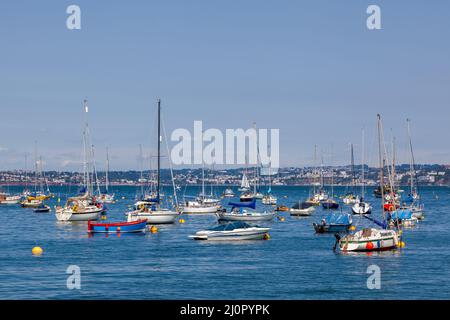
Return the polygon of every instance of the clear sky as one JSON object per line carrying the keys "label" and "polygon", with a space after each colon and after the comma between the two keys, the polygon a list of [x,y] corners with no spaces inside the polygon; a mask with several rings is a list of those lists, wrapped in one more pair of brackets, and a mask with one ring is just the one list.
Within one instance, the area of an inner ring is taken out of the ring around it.
{"label": "clear sky", "polygon": [[[107,145],[110,151],[112,169],[137,169],[138,144],[143,144],[147,153],[154,138],[156,97],[162,97],[165,123],[169,132],[176,128],[192,129],[194,120],[203,120],[206,127],[220,128],[249,128],[254,120],[260,128],[280,128],[280,161],[282,166],[300,166],[312,164],[314,143],[325,152],[325,164],[349,163],[349,142],[354,143],[358,163],[361,143],[361,128],[366,127],[367,161],[375,163],[375,124],[377,112],[383,115],[386,139],[393,135],[397,137],[399,162],[407,161],[406,142],[406,117],[412,118],[412,130],[417,162],[450,163],[450,1],[362,1],[271,1],[227,1],[223,0],[159,1],[11,1],[0,1],[0,170],[24,168],[25,153],[32,157],[35,139],[47,169],[80,169],[81,149],[82,101],[86,96],[89,101],[92,138],[96,147],[97,161],[103,164]],[[380,5],[382,30],[368,30],[366,9],[369,4]],[[71,3],[81,6],[81,30],[68,30],[66,9]]]}

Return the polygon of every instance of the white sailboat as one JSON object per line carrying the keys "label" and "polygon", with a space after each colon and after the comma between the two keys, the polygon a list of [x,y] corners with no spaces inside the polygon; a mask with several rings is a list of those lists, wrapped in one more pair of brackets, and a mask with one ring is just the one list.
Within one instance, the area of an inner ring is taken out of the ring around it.
{"label": "white sailboat", "polygon": [[[156,196],[151,203],[138,207],[136,210],[126,213],[129,222],[144,219],[146,220],[148,224],[170,224],[174,223],[179,214],[178,212],[165,208],[161,206],[160,178],[161,164],[161,143],[162,139],[161,132],[161,101],[159,98],[157,101],[158,124],[157,143],[157,175]],[[174,190],[174,196],[177,207],[177,200],[174,183],[172,170],[171,169],[172,178],[172,182]]]}
{"label": "white sailboat", "polygon": [[359,231],[354,234],[349,234],[342,238],[336,234],[336,241],[335,248],[339,245],[340,250],[346,252],[382,251],[395,249],[402,244],[399,235],[396,230],[386,230],[387,226],[384,208],[384,175],[383,170],[384,166],[384,162],[382,150],[382,138],[381,117],[378,113],[377,117],[378,119],[378,134],[379,154],[380,176],[380,188],[382,195],[381,208],[383,216],[383,222],[381,223],[371,218],[368,219],[378,224],[383,226],[383,229],[371,228],[366,228]]}
{"label": "white sailboat", "polygon": [[85,193],[82,195],[68,198],[64,206],[59,205],[55,206],[55,216],[58,221],[84,221],[97,220],[104,209],[103,204],[97,201],[93,194],[94,175],[93,150],[92,144],[90,138],[90,133],[87,119],[88,109],[87,101],[85,98],[83,105],[85,116],[85,124],[83,132],[83,159],[84,185]]}
{"label": "white sailboat", "polygon": [[364,129],[362,132],[362,151],[361,172],[361,195],[356,203],[352,206],[352,210],[353,214],[370,214],[372,210],[371,204],[364,200],[365,196],[365,169],[364,165],[365,159],[365,153],[364,149],[365,145],[365,140]]}
{"label": "white sailboat", "polygon": [[100,201],[104,203],[110,204],[115,202],[115,194],[113,193],[109,193],[109,164],[110,166],[109,159],[109,155],[108,148],[106,148],[106,157],[105,176],[105,190],[100,195]]}

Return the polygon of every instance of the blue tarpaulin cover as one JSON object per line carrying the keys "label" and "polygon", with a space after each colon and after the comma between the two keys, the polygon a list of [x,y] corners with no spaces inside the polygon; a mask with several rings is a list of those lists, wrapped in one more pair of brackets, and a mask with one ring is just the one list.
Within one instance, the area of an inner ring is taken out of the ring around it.
{"label": "blue tarpaulin cover", "polygon": [[250,202],[229,202],[228,205],[237,208],[250,208],[255,209],[256,207],[256,199],[254,199]]}
{"label": "blue tarpaulin cover", "polygon": [[352,221],[350,214],[342,214],[332,213],[328,215],[325,220],[328,225],[333,224],[351,225]]}
{"label": "blue tarpaulin cover", "polygon": [[406,209],[404,210],[398,210],[394,212],[391,214],[391,218],[395,220],[411,219],[413,214],[411,210]]}

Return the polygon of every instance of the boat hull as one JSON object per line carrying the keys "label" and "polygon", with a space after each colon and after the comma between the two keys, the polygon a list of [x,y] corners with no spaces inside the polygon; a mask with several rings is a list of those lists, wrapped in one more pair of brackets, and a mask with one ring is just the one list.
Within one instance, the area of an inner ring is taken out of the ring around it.
{"label": "boat hull", "polygon": [[133,233],[146,232],[147,224],[146,220],[138,220],[132,222],[110,223],[103,224],[101,223],[94,223],[88,222],[88,232],[91,233]]}
{"label": "boat hull", "polygon": [[135,219],[145,220],[148,224],[171,224],[175,223],[176,219],[176,218],[180,215],[176,212],[161,210],[157,210],[155,211],[144,212],[140,211],[131,212],[127,214]]}
{"label": "boat hull", "polygon": [[391,250],[396,248],[398,244],[398,238],[395,231],[389,230],[383,230],[372,236],[365,236],[349,235],[339,240],[339,246],[342,251],[347,252],[363,252],[378,251]]}
{"label": "boat hull", "polygon": [[216,213],[220,206],[214,206],[196,207],[189,207],[187,206],[183,208],[183,214],[201,214]]}
{"label": "boat hull", "polygon": [[352,225],[336,224],[325,225],[314,223],[313,222],[313,226],[314,228],[316,233],[343,233],[348,232],[349,228]]}
{"label": "boat hull", "polygon": [[290,211],[290,215],[293,216],[310,216],[315,210],[315,208],[313,207],[308,207],[310,208],[301,209],[297,209],[291,208]]}
{"label": "boat hull", "polygon": [[246,230],[233,231],[215,232],[199,232],[195,235],[190,237],[196,240],[221,241],[230,241],[253,240],[260,240],[264,239],[269,232],[270,228],[253,228]]}
{"label": "boat hull", "polygon": [[97,220],[104,209],[100,208],[99,209],[86,212],[73,212],[70,210],[61,209],[57,209],[55,215],[58,220],[63,221],[84,221]]}
{"label": "boat hull", "polygon": [[253,222],[260,221],[269,221],[274,219],[275,213],[237,213],[223,212],[220,212],[216,213],[217,216],[220,221],[249,221]]}

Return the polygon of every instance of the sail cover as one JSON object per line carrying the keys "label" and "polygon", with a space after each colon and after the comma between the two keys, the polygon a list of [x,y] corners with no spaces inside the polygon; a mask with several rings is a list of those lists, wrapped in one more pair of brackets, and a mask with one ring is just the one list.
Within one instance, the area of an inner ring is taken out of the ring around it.
{"label": "sail cover", "polygon": [[328,225],[332,224],[335,225],[337,224],[342,225],[349,225],[352,223],[352,219],[350,215],[348,214],[342,214],[332,213],[328,215],[325,220]]}
{"label": "sail cover", "polygon": [[256,200],[254,197],[251,202],[229,202],[228,205],[233,207],[234,208],[248,208],[255,209],[256,207]]}
{"label": "sail cover", "polygon": [[396,220],[411,219],[413,214],[411,210],[397,210],[391,214],[392,219]]}

